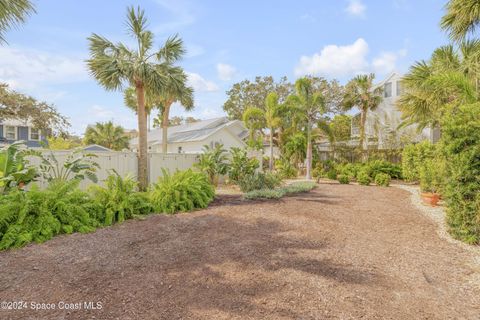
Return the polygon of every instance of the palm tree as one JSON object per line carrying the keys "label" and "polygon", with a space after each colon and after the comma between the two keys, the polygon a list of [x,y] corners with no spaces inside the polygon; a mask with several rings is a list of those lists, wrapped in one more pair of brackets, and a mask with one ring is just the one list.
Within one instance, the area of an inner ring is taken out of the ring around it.
{"label": "palm tree", "polygon": [[478,101],[479,87],[478,75],[480,70],[480,64],[477,56],[480,51],[480,40],[465,41],[457,48],[451,45],[443,46],[434,51],[430,60],[416,62],[402,80],[404,91],[397,104],[402,114],[403,121],[402,126],[406,126],[414,123],[418,124],[419,129],[439,126],[442,116],[449,105],[456,105]]}
{"label": "palm tree", "polygon": [[324,97],[321,93],[313,84],[312,78],[305,77],[297,80],[295,83],[296,94],[288,97],[289,103],[296,106],[299,113],[305,122],[306,124],[307,151],[306,158],[306,179],[311,179],[312,159],[312,130],[315,123],[320,120],[322,116],[327,110]]}
{"label": "palm tree", "polygon": [[104,123],[98,122],[93,126],[89,126],[85,132],[84,143],[88,145],[89,144],[97,144],[113,150],[117,150],[118,151],[123,149],[128,148],[129,142],[128,138],[125,134],[124,130],[121,126],[117,126],[113,124],[114,123],[110,121]]}
{"label": "palm tree", "polygon": [[153,32],[146,30],[147,22],[143,9],[130,7],[127,13],[127,31],[135,40],[137,48],[131,49],[122,43],[115,44],[102,36],[94,34],[88,38],[90,45],[90,58],[87,62],[90,72],[95,79],[107,90],[122,90],[129,86],[135,87],[137,99],[137,111],[139,135],[138,162],[138,177],[140,190],[145,190],[147,186],[147,117],[145,105],[145,90],[154,95],[161,95],[164,88],[170,83],[176,83],[179,87],[184,81],[184,73],[182,69],[173,65],[177,61],[184,55],[183,41],[177,36],[170,37],[158,51],[151,52],[153,45]]}
{"label": "palm tree", "polygon": [[365,141],[366,143],[365,129],[368,112],[376,109],[381,102],[383,98],[382,96],[383,90],[379,87],[374,88],[373,81],[375,77],[373,73],[368,75],[359,75],[355,77],[346,85],[344,98],[342,104],[347,111],[356,106],[360,111],[360,133],[359,146],[362,151],[366,149]]}
{"label": "palm tree", "polygon": [[183,106],[186,111],[190,111],[194,108],[193,95],[193,88],[186,85],[187,77],[185,73],[183,73],[182,80],[181,82],[175,81],[168,82],[166,86],[162,89],[162,93],[159,97],[159,105],[161,106],[162,122],[162,152],[167,154],[168,142],[168,137],[169,115],[171,107],[173,103],[178,102]]}
{"label": "palm tree", "polygon": [[248,143],[251,148],[256,148],[263,147],[263,141],[259,141],[257,138],[257,133],[260,132],[260,135],[264,135],[262,131],[265,127],[265,113],[262,109],[255,107],[251,106],[247,107],[243,114],[242,119],[246,127],[249,131],[249,139]]}
{"label": "palm tree", "polygon": [[[136,89],[133,87],[128,87],[124,92],[124,104],[130,109],[134,112],[137,113],[137,108],[138,110],[137,103],[138,99],[136,93]],[[147,116],[147,131],[150,131],[150,117],[152,110],[156,108],[161,108],[157,105],[155,105],[153,100],[151,96],[148,92],[145,92],[145,109]]]}
{"label": "palm tree", "polygon": [[35,13],[35,9],[32,3],[28,0],[0,0],[0,43],[5,41],[5,32],[25,22],[27,17],[32,13]]}
{"label": "palm tree", "polygon": [[279,99],[277,93],[272,92],[267,95],[265,102],[265,110],[264,114],[266,127],[268,128],[269,132],[269,146],[270,150],[269,165],[269,170],[273,172],[273,138],[275,133],[275,129],[278,128],[281,122],[281,118],[278,116],[279,104]]}
{"label": "palm tree", "polygon": [[468,34],[473,34],[478,27],[480,22],[480,2],[477,0],[451,0],[445,5],[446,13],[441,20],[441,27],[448,32],[451,39],[456,42],[464,40]]}

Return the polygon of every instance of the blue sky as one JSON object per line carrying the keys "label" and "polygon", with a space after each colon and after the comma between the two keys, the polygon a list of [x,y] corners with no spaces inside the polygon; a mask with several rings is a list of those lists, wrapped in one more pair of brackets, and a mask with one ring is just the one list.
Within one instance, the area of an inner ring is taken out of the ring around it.
{"label": "blue sky", "polygon": [[195,89],[196,110],[186,115],[179,106],[173,109],[173,115],[179,115],[209,118],[223,115],[222,105],[226,98],[225,92],[233,83],[257,76],[272,75],[277,78],[287,76],[291,81],[304,74],[313,74],[344,82],[357,73],[376,72],[378,80],[393,70],[405,72],[414,61],[427,58],[436,47],[447,43],[447,38],[439,28],[439,21],[443,11],[444,0],[357,0],[277,1],[273,0],[213,1],[161,0],[127,1],[120,0],[48,1],[33,0],[38,11],[24,26],[7,34],[8,45],[0,46],[0,81],[7,82],[14,88],[56,105],[60,112],[70,118],[72,132],[82,134],[87,124],[111,120],[127,128],[136,128],[136,116],[123,105],[122,92],[107,92],[90,77],[84,62],[88,57],[87,37],[94,32],[116,41],[129,42],[124,23],[127,5],[139,5],[146,10],[151,30],[155,33],[156,44],[160,45],[168,36],[177,33],[184,39],[188,52],[181,64],[188,73],[190,83]]}

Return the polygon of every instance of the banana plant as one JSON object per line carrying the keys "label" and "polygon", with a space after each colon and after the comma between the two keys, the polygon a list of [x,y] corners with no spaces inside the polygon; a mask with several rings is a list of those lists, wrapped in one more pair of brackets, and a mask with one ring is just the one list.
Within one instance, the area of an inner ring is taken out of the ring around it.
{"label": "banana plant", "polygon": [[22,147],[26,146],[24,141],[17,141],[5,147],[0,150],[0,190],[3,192],[7,192],[13,188],[17,188],[21,189],[26,185],[35,180],[40,176],[36,168],[30,164],[26,156],[32,155],[36,152]]}

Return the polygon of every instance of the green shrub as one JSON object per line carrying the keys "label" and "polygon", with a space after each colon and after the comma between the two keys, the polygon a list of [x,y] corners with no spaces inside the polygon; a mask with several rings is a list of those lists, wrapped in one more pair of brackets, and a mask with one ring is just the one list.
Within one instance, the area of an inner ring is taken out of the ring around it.
{"label": "green shrub", "polygon": [[88,193],[78,190],[78,180],[72,180],[68,182],[54,182],[45,190],[41,191],[35,185],[29,192],[14,191],[0,198],[0,249],[5,249],[13,247],[19,247],[33,241],[40,243],[50,239],[54,236],[61,233],[84,232],[92,232],[99,224],[95,218],[97,208],[92,203]]}
{"label": "green shrub", "polygon": [[259,166],[259,161],[254,158],[249,158],[245,149],[235,148],[231,148],[230,152],[231,158],[228,168],[228,175],[231,182],[237,183],[245,177],[245,176],[253,174]]}
{"label": "green shrub", "polygon": [[207,175],[210,181],[213,185],[217,185],[218,183],[219,176],[227,174],[228,170],[227,158],[226,151],[221,144],[212,148],[207,145],[204,145],[202,150],[203,152],[200,156],[198,161],[194,166]]}
{"label": "green shrub", "polygon": [[272,189],[280,185],[282,181],[275,175],[270,173],[266,173],[258,172],[260,173],[255,173],[251,175],[245,176],[239,183],[240,188],[242,192],[249,192],[254,190],[267,189]]}
{"label": "green shrub", "polygon": [[26,157],[31,154],[36,154],[36,152],[26,149],[23,141],[17,141],[0,149],[0,192],[7,192],[14,188],[22,189],[26,185],[36,180],[39,175],[37,168],[30,164],[28,159]]}
{"label": "green shrub", "polygon": [[336,180],[337,178],[337,171],[333,168],[331,169],[327,172],[327,178],[331,180]]}
{"label": "green shrub", "polygon": [[380,173],[388,174],[391,178],[399,179],[402,178],[402,170],[401,166],[384,160],[374,160],[368,162],[365,167],[371,179],[372,178],[373,179]]}
{"label": "green shrub", "polygon": [[385,173],[379,173],[377,174],[376,175],[374,181],[376,185],[381,186],[388,187],[390,184],[391,179],[390,175],[389,175]]}
{"label": "green shrub", "polygon": [[422,192],[426,192],[437,193],[440,188],[440,181],[439,173],[437,169],[437,163],[431,159],[427,159],[422,165],[419,169],[420,188]]}
{"label": "green shrub", "polygon": [[441,149],[446,160],[447,178],[445,182],[444,195],[447,206],[447,221],[450,233],[456,238],[471,244],[480,244],[480,103],[461,106],[448,114],[442,121],[442,132]]}
{"label": "green shrub", "polygon": [[357,175],[357,182],[362,185],[368,185],[371,183],[371,179],[369,174],[367,170],[364,168],[360,170]]}
{"label": "green shrub", "polygon": [[282,158],[275,162],[275,168],[282,179],[295,178],[297,175],[297,170],[293,164],[288,160],[290,159]]}
{"label": "green shrub", "polygon": [[291,194],[305,192],[309,191],[313,189],[317,186],[315,182],[309,181],[301,181],[297,182],[294,182],[282,188],[286,193],[287,194]]}
{"label": "green shrub", "polygon": [[255,190],[248,192],[244,194],[244,198],[249,199],[278,199],[286,195],[307,192],[311,190],[317,186],[314,182],[306,181],[304,182],[295,182],[289,185],[280,188],[272,189],[265,189]]}
{"label": "green shrub", "polygon": [[346,163],[344,164],[340,164],[336,166],[336,169],[339,174],[347,176],[349,180],[353,180],[355,179],[358,172],[361,169],[362,165],[360,164]]}
{"label": "green shrub", "polygon": [[344,174],[341,174],[337,176],[338,181],[342,184],[349,184],[350,180],[348,175]]}
{"label": "green shrub", "polygon": [[190,169],[185,171],[178,171],[173,174],[169,174],[167,170],[163,170],[163,177],[159,178],[158,182],[152,186],[151,197],[152,203],[156,211],[167,213],[190,211],[194,209],[207,207],[209,203],[213,200],[215,192],[213,187],[206,175],[200,172],[195,172]]}
{"label": "green shrub", "polygon": [[420,176],[420,169],[425,160],[433,159],[435,155],[435,146],[428,141],[423,141],[419,143],[414,145],[407,145],[404,149],[402,153],[402,175],[405,180],[411,182],[419,180]]}

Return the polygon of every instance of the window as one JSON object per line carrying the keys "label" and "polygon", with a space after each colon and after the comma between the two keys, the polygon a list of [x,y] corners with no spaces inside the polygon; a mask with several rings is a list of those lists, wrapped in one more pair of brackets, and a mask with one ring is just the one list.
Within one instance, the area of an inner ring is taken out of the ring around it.
{"label": "window", "polygon": [[399,96],[403,94],[404,92],[404,87],[402,81],[397,81],[397,96]]}
{"label": "window", "polygon": [[5,138],[8,140],[16,140],[16,127],[12,126],[6,126],[5,129]]}
{"label": "window", "polygon": [[182,153],[182,148],[183,147],[179,146],[177,151],[179,151],[176,153]]}
{"label": "window", "polygon": [[36,141],[40,140],[40,131],[39,129],[31,128],[30,129],[30,140],[34,140]]}
{"label": "window", "polygon": [[385,82],[384,89],[384,97],[387,98],[392,96],[392,83],[390,82],[386,83]]}

